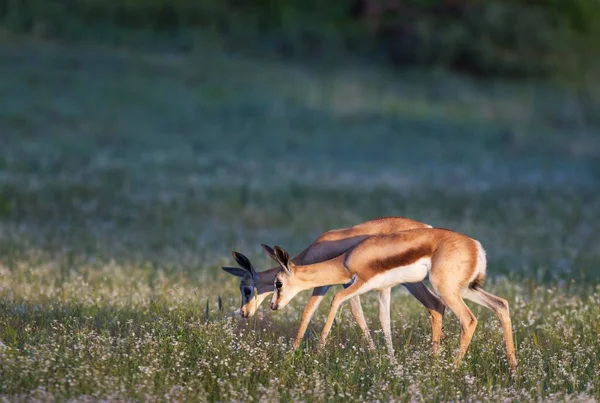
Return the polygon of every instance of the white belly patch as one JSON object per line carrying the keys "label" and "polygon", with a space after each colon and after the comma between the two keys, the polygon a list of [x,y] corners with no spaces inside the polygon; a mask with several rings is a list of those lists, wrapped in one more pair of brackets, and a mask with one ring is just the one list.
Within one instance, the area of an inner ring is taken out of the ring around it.
{"label": "white belly patch", "polygon": [[413,283],[421,281],[426,278],[431,267],[431,258],[423,258],[410,265],[390,269],[369,279],[364,285],[370,290],[379,290],[395,286],[402,283]]}

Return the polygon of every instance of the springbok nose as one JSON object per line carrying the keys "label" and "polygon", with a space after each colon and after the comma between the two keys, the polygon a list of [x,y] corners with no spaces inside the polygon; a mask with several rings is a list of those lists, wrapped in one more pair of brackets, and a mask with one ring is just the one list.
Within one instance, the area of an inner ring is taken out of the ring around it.
{"label": "springbok nose", "polygon": [[277,310],[278,308],[276,303],[271,302],[270,306],[272,310]]}

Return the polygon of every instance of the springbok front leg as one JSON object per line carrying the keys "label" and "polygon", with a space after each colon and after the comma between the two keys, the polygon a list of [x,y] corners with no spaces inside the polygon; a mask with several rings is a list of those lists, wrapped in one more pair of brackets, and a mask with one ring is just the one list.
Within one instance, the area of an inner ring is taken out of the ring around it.
{"label": "springbok front leg", "polygon": [[384,336],[386,345],[390,358],[394,359],[395,354],[392,341],[391,326],[390,312],[391,292],[391,287],[389,287],[378,291],[379,307],[379,318],[382,329]]}
{"label": "springbok front leg", "polygon": [[321,345],[324,346],[326,342],[329,333],[338,310],[342,303],[351,298],[355,296],[360,294],[360,290],[364,283],[361,279],[356,279],[352,285],[345,289],[337,293],[334,297],[331,303],[330,309],[326,323],[322,331],[321,338]]}
{"label": "springbok front leg", "polygon": [[[367,324],[364,314],[359,296],[355,296],[350,299],[350,305],[352,314],[360,328],[367,343],[370,351],[375,351],[376,347]],[[355,280],[353,278],[353,281],[349,283],[343,285],[344,289],[348,288],[352,285]]]}
{"label": "springbok front leg", "polygon": [[[297,349],[300,345],[305,334],[309,323],[328,290],[329,286],[315,288],[312,295],[303,312],[301,322],[295,339],[293,345],[293,349]],[[375,350],[375,345],[370,333],[361,305],[360,299],[358,296],[350,299],[351,311],[367,342],[369,350]],[[352,283],[344,285],[345,288],[349,287]]]}
{"label": "springbok front leg", "polygon": [[300,326],[299,326],[295,340],[293,344],[293,349],[297,349],[300,345],[305,334],[309,323],[317,309],[330,287],[328,286],[314,288],[312,295],[304,309],[301,320]]}
{"label": "springbok front leg", "polygon": [[418,282],[416,283],[407,283],[403,284],[409,292],[425,306],[429,311],[432,329],[432,347],[434,356],[438,353],[441,340],[444,336],[442,326],[443,318],[445,310],[445,306],[443,302],[425,286],[424,282]]}
{"label": "springbok front leg", "polygon": [[350,303],[351,311],[356,321],[359,326],[368,345],[368,349],[373,352],[376,348],[375,344],[369,330],[362,308],[361,302],[359,296],[355,296],[350,299]]}

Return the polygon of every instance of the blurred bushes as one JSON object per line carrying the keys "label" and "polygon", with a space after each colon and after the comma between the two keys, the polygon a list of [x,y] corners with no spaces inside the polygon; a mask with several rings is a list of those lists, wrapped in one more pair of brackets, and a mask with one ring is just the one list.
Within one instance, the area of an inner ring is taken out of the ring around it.
{"label": "blurred bushes", "polygon": [[496,1],[478,2],[451,0],[415,0],[397,2],[398,6],[384,12],[376,30],[377,44],[393,63],[403,65],[444,66],[451,69],[484,76],[540,76],[571,69],[584,53],[593,53],[598,56],[598,44],[596,38],[600,39],[600,2],[596,0],[552,0]]}
{"label": "blurred bushes", "polygon": [[375,53],[399,66],[439,66],[483,76],[542,76],[572,69],[573,65],[596,55],[600,34],[600,0],[507,0],[499,1],[437,0],[355,0],[339,1],[299,0],[0,0],[0,24],[9,30],[47,36],[59,35],[76,36],[89,27],[143,29],[161,34],[195,30],[208,31],[241,46],[264,46],[286,55],[311,56],[336,49]]}

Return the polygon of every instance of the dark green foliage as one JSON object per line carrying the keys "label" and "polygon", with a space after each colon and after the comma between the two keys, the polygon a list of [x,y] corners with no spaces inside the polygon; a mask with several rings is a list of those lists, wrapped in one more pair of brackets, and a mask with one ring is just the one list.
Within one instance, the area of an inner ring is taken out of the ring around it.
{"label": "dark green foliage", "polygon": [[482,76],[541,76],[576,69],[578,75],[582,67],[591,70],[589,55],[596,55],[597,45],[593,39],[600,34],[600,2],[593,0],[544,0],[471,2],[467,1],[433,0],[376,1],[380,11],[376,16],[368,12],[367,0],[329,2],[292,0],[261,0],[257,1],[223,0],[198,1],[190,0],[0,0],[0,25],[11,31],[31,33],[40,36],[80,37],[83,31],[94,29],[105,34],[87,34],[94,38],[109,36],[106,32],[114,29],[141,30],[177,38],[173,46],[180,50],[189,48],[194,39],[184,37],[192,31],[208,32],[237,47],[260,47],[287,56],[312,57],[337,51],[346,51],[381,55],[396,66],[438,66]]}
{"label": "dark green foliage", "polygon": [[520,2],[483,2],[477,3],[441,1],[406,1],[401,8],[388,11],[378,31],[379,38],[377,42],[390,60],[397,64],[404,65],[444,66],[456,70],[484,76],[540,76],[570,68],[586,53],[596,53],[596,44],[585,41],[598,33],[598,23],[600,19],[600,3],[589,1],[565,2],[561,1],[547,2],[534,1]]}

